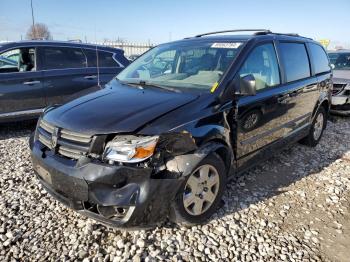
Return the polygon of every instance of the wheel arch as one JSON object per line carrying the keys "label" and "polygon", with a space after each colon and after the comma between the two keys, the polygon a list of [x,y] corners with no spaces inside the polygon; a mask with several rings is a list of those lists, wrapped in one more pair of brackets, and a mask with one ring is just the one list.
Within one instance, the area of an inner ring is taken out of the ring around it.
{"label": "wheel arch", "polygon": [[330,110],[330,101],[329,103],[328,99],[324,99],[320,101],[319,100],[315,107],[312,113],[312,120],[315,117],[316,113],[320,107],[324,107],[325,110],[327,115],[329,114]]}
{"label": "wheel arch", "polygon": [[188,176],[201,161],[210,154],[213,153],[217,154],[223,161],[225,165],[226,171],[225,169],[227,175],[230,171],[233,158],[233,153],[229,146],[227,145],[225,141],[218,139],[215,139],[208,141],[192,153],[176,156],[166,162],[166,166],[168,171],[180,173],[183,176]]}
{"label": "wheel arch", "polygon": [[212,152],[217,154],[223,161],[225,165],[226,171],[227,175],[228,174],[231,168],[233,157],[233,152],[232,150],[226,142],[226,141],[219,139],[214,139],[209,142],[210,143],[214,143],[217,145],[213,151]]}

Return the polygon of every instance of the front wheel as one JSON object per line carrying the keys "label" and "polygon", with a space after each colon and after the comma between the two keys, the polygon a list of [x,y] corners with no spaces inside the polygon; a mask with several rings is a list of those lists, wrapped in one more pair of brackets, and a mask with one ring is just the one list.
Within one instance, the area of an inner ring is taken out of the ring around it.
{"label": "front wheel", "polygon": [[313,121],[308,135],[300,141],[303,144],[308,146],[315,147],[319,142],[323,134],[323,132],[326,127],[327,119],[327,115],[325,109],[321,106],[317,112]]}
{"label": "front wheel", "polygon": [[224,162],[217,154],[212,153],[200,162],[191,174],[186,178],[175,199],[173,205],[173,215],[172,220],[177,223],[181,223],[189,225],[203,223],[211,217],[218,207],[222,197],[223,192],[226,186],[226,175]]}

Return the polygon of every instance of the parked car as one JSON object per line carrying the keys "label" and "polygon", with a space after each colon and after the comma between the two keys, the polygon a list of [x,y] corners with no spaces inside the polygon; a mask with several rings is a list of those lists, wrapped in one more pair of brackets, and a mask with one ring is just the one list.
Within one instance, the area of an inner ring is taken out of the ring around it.
{"label": "parked car", "polygon": [[[67,42],[45,41],[23,41],[1,44],[0,47],[0,121],[7,121],[38,117],[45,107],[56,104],[61,104],[80,96],[97,90],[120,72],[129,62],[124,56],[122,50],[113,48],[76,43]],[[99,74],[97,68],[97,64],[96,53],[98,57]],[[100,87],[98,84],[98,77],[100,82]],[[3,64],[5,60],[7,63]]]}
{"label": "parked car", "polygon": [[[327,54],[321,45],[311,39],[294,35],[272,33],[268,30],[245,35],[226,35],[206,34],[157,46],[143,55],[125,69],[102,90],[80,98],[61,106],[48,108],[39,120],[36,131],[30,142],[33,167],[45,189],[60,201],[70,207],[105,224],[121,227],[146,227],[167,219],[181,223],[194,224],[206,221],[218,207],[228,179],[238,175],[292,143],[299,141],[309,146],[317,145],[326,126],[331,98],[331,70]],[[246,128],[243,127],[248,115],[259,114],[259,121]]]}
{"label": "parked car", "polygon": [[329,56],[333,70],[333,93],[331,111],[332,113],[341,115],[345,115],[350,116],[350,50],[339,50],[337,51],[329,52]]}

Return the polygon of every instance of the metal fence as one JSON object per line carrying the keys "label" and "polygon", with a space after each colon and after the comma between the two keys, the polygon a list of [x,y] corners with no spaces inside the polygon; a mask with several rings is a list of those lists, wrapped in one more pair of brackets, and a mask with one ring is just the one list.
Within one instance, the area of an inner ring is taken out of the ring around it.
{"label": "metal fence", "polygon": [[[141,43],[127,42],[110,41],[106,42],[90,42],[90,44],[95,44],[100,45],[123,49],[125,53],[125,56],[136,55],[140,55],[147,51],[151,48],[155,46],[155,44],[147,43]],[[0,39],[0,43],[5,43],[10,41],[1,41]]]}
{"label": "metal fence", "polygon": [[116,42],[110,41],[112,42],[92,42],[89,44],[95,44],[99,45],[108,46],[116,48],[120,48],[120,49],[124,50],[124,52],[125,56],[136,55],[140,55],[147,51],[151,48],[155,46],[155,44],[149,44],[151,43],[144,44],[140,43],[124,42]]}

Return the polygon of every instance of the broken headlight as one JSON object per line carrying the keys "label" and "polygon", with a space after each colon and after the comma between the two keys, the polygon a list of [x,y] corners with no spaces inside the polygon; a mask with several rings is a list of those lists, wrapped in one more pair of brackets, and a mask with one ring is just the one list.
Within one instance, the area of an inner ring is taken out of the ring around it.
{"label": "broken headlight", "polygon": [[147,159],[153,155],[159,137],[157,136],[135,137],[137,136],[116,136],[112,141],[108,142],[105,148],[104,154],[104,158],[107,160],[129,163],[135,163],[143,161]]}

